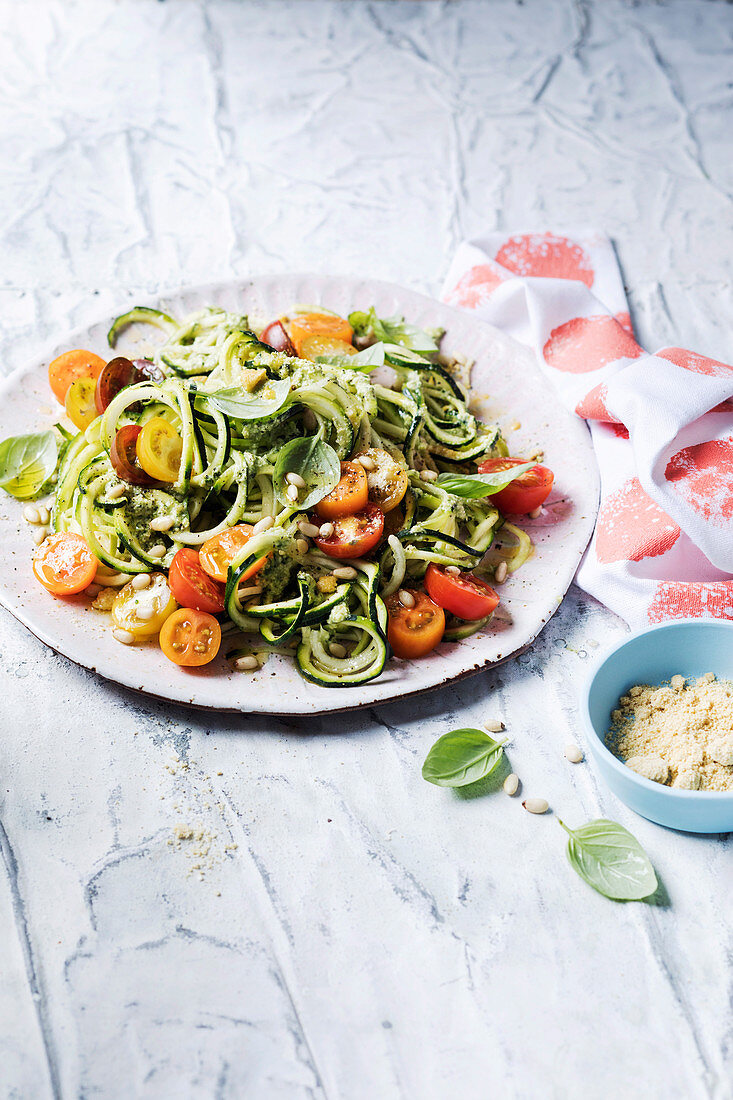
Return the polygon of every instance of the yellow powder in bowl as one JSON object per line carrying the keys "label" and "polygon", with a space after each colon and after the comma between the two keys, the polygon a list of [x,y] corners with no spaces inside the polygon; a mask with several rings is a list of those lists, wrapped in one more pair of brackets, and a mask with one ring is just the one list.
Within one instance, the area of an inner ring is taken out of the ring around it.
{"label": "yellow powder in bowl", "polygon": [[611,713],[611,727],[606,736],[607,747],[626,765],[647,778],[677,788],[706,791],[733,791],[733,682],[716,679],[713,673],[707,673],[698,680],[687,683],[683,676],[676,675],[662,685],[637,684],[620,698],[618,708]]}

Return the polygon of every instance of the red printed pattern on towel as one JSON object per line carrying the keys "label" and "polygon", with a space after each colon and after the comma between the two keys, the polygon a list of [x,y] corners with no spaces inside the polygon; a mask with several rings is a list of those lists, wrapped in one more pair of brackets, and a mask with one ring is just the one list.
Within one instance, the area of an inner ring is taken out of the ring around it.
{"label": "red printed pattern on towel", "polygon": [[680,528],[645,492],[637,478],[632,478],[603,501],[599,512],[596,536],[596,556],[600,563],[607,564],[618,561],[640,561],[645,558],[661,556],[670,549],[680,536]]}
{"label": "red printed pattern on towel", "polygon": [[716,526],[727,526],[733,516],[733,439],[707,441],[682,449],[671,458],[665,470],[665,478],[685,502],[706,521]]}
{"label": "red printed pattern on towel", "polygon": [[717,618],[733,619],[733,581],[707,582],[675,582],[659,582],[647,613],[649,623],[656,623],[671,619],[710,617]]}
{"label": "red printed pattern on towel", "polygon": [[448,303],[455,306],[474,309],[483,304],[503,280],[494,268],[487,264],[473,266],[464,274],[454,288],[447,296]]}
{"label": "red printed pattern on towel", "polygon": [[588,255],[581,246],[566,238],[545,233],[520,235],[509,238],[496,254],[495,260],[508,270],[520,276],[559,278],[581,281],[590,288],[594,280],[594,271]]}
{"label": "red printed pattern on towel", "polygon": [[622,358],[637,358],[644,353],[637,343],[618,323],[613,317],[606,315],[574,318],[553,329],[543,349],[544,358],[548,365],[562,371],[572,373],[584,373],[593,371]]}

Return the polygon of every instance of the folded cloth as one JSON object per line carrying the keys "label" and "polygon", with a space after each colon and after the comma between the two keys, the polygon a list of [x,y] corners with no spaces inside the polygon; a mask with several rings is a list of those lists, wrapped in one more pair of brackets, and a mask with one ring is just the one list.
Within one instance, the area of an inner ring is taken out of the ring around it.
{"label": "folded cloth", "polygon": [[472,312],[532,348],[565,405],[588,421],[601,473],[601,501],[595,533],[575,578],[579,585],[635,627],[674,617],[733,617],[733,367],[675,346],[648,355],[635,340],[617,262],[609,238],[589,230],[512,235],[496,233],[460,245],[443,286],[444,301]]}

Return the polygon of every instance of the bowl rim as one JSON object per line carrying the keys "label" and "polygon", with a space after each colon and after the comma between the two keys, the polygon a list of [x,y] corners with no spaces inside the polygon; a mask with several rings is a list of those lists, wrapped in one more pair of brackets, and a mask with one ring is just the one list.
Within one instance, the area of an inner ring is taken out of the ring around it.
{"label": "bowl rim", "polygon": [[633,641],[662,630],[694,625],[700,628],[712,626],[720,627],[733,633],[733,619],[688,617],[683,619],[676,619],[633,630],[620,641],[598,655],[584,680],[581,690],[581,714],[590,742],[591,753],[595,753],[618,774],[644,790],[652,792],[658,796],[680,802],[699,800],[709,804],[733,803],[733,791],[701,791],[672,788],[639,775],[622,762],[612,753],[596,730],[590,715],[589,702],[592,686],[603,665],[615,654]]}

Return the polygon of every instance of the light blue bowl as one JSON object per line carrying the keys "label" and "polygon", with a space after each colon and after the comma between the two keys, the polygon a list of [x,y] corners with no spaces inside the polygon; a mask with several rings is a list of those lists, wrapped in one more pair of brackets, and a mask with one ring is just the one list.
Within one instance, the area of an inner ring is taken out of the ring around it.
{"label": "light blue bowl", "polygon": [[654,822],[677,829],[697,833],[715,833],[733,831],[733,792],[702,792],[670,788],[641,777],[618,760],[605,745],[604,739],[610,724],[611,711],[617,707],[619,698],[633,685],[643,683],[658,685],[675,674],[695,678],[712,671],[719,678],[733,680],[733,621],[714,619],[687,619],[669,622],[633,633],[598,660],[582,692],[581,712],[587,733],[588,748],[601,774],[613,792],[631,809]]}

